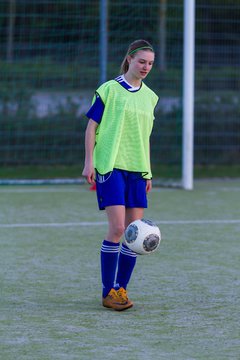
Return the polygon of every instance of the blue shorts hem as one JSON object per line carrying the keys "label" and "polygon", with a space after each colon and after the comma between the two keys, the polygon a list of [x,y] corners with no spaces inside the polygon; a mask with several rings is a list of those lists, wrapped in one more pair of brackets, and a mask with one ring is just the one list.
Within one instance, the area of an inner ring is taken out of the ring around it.
{"label": "blue shorts hem", "polygon": [[113,169],[113,171],[109,173],[102,175],[96,172],[96,179],[97,197],[99,209],[102,210],[109,206],[115,206],[119,205],[124,206],[127,208],[147,208],[146,181],[147,180],[142,177],[141,173],[131,172],[123,170],[117,169]]}

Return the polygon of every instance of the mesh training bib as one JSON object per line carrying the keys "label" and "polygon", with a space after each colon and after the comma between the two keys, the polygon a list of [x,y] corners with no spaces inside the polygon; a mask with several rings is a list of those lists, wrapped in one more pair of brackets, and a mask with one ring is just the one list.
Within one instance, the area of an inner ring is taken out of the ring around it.
{"label": "mesh training bib", "polygon": [[101,175],[111,171],[115,168],[131,171],[141,172],[146,179],[150,179],[152,177],[150,165],[149,140],[153,126],[154,114],[154,109],[158,100],[158,96],[149,88],[143,82],[140,89],[135,92],[130,92],[123,88],[116,80],[110,80],[99,87],[96,92],[99,94],[105,106],[102,119],[96,134],[96,143],[94,151],[94,166]]}

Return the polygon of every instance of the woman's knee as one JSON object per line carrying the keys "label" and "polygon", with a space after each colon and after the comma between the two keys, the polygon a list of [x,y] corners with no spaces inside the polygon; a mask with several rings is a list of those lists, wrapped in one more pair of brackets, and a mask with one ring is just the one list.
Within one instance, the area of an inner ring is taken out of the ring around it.
{"label": "woman's knee", "polygon": [[111,230],[112,236],[115,238],[119,238],[119,239],[123,236],[125,228],[126,227],[122,224],[117,224],[113,226],[112,225]]}

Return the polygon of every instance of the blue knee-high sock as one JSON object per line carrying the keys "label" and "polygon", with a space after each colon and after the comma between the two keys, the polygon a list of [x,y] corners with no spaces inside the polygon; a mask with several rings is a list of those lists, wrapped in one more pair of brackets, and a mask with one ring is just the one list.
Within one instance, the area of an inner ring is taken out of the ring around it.
{"label": "blue knee-high sock", "polygon": [[124,244],[122,244],[121,250],[119,256],[118,265],[118,269],[116,281],[116,287],[122,287],[126,289],[132,274],[134,268],[136,263],[137,255],[136,253],[131,250]]}
{"label": "blue knee-high sock", "polygon": [[104,240],[102,244],[101,251],[101,267],[102,285],[103,289],[102,296],[106,297],[111,289],[115,286],[114,285],[116,274],[117,265],[119,253],[119,243],[115,243],[105,240]]}

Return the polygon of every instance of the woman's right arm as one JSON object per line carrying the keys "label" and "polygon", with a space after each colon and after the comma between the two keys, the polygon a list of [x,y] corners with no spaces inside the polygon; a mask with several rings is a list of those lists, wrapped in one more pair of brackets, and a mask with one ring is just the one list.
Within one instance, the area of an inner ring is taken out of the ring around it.
{"label": "woman's right arm", "polygon": [[89,184],[94,184],[95,180],[95,171],[93,163],[93,153],[95,144],[96,136],[96,130],[99,124],[95,121],[91,119],[89,119],[85,134],[85,163],[84,168],[82,174],[87,180]]}

